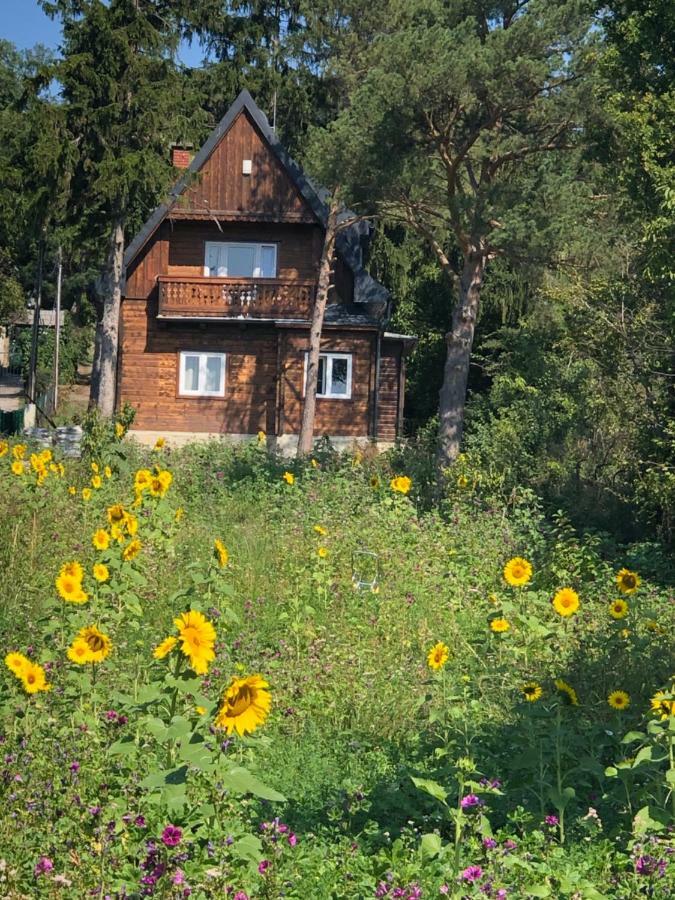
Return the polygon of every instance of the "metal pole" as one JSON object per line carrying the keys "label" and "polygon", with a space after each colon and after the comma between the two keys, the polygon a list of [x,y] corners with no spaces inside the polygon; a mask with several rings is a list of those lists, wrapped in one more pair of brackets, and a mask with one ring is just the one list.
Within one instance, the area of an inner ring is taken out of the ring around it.
{"label": "metal pole", "polygon": [[61,310],[62,272],[62,248],[60,244],[57,250],[57,282],[55,308],[55,339],[54,362],[54,395],[53,403],[55,413],[58,407],[59,377],[60,328]]}
{"label": "metal pole", "polygon": [[41,237],[39,245],[38,267],[37,278],[37,292],[32,329],[31,348],[28,390],[29,403],[35,403],[37,394],[37,369],[38,347],[40,316],[42,293],[43,268],[44,258],[44,237]]}

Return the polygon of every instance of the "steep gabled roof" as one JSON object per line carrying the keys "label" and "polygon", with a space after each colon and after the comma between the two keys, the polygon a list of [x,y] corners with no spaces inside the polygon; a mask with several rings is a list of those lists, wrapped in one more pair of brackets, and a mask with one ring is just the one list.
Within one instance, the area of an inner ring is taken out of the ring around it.
{"label": "steep gabled roof", "polygon": [[[124,258],[125,269],[130,265],[191,183],[195,174],[200,171],[241,112],[248,113],[267,143],[320,224],[325,227],[328,214],[327,200],[328,192],[323,188],[315,187],[299,166],[290,156],[280,142],[265,115],[256,104],[247,90],[242,90],[190,164],[185,173],[173,187],[166,202],[157,207],[127,247]],[[388,317],[390,298],[389,292],[366,272],[363,266],[363,246],[369,241],[372,229],[369,223],[360,221],[342,230],[336,240],[337,251],[352,271],[354,278],[354,302],[368,305],[377,318]],[[341,216],[350,218],[356,215],[346,209]]]}

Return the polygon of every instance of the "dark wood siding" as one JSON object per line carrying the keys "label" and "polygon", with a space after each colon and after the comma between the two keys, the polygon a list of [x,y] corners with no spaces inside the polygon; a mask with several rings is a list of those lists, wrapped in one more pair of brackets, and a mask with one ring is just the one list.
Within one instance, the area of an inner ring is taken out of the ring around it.
{"label": "dark wood siding", "polygon": [[[202,168],[194,183],[185,192],[178,203],[180,209],[205,215],[215,215],[230,219],[242,215],[276,221],[315,222],[315,216],[246,112],[242,111]],[[252,171],[250,175],[242,174],[243,160],[252,160]]]}
{"label": "dark wood siding", "polygon": [[383,341],[381,350],[379,388],[378,427],[378,440],[389,441],[396,439],[399,424],[400,394],[400,368],[403,363],[400,343],[389,341]]}
{"label": "dark wood siding", "polygon": [[[122,307],[121,371],[119,401],[130,403],[136,410],[135,429],[148,430],[249,434],[274,430],[276,390],[277,337],[273,330],[260,327],[249,329],[218,323],[203,325],[157,321],[145,302],[125,300]],[[227,353],[225,398],[186,398],[178,396],[178,355],[181,350],[208,350]]]}

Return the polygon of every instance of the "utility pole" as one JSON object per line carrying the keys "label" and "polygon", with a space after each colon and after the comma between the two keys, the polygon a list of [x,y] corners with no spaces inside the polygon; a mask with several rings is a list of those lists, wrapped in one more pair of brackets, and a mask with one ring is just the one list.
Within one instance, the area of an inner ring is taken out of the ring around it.
{"label": "utility pole", "polygon": [[62,271],[62,248],[59,244],[57,251],[57,279],[55,309],[55,339],[54,362],[54,383],[53,400],[54,412],[56,412],[58,407],[59,379],[60,328],[61,311]]}
{"label": "utility pole", "polygon": [[30,404],[35,404],[37,395],[37,369],[38,347],[42,291],[44,256],[45,246],[44,231],[39,243],[38,260],[37,287],[32,330],[30,362],[28,386],[28,396]]}

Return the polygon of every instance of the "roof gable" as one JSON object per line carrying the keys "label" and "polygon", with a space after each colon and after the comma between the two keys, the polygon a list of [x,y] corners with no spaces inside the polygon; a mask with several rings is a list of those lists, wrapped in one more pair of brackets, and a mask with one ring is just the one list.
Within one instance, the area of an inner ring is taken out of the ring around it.
{"label": "roof gable", "polygon": [[[315,187],[281,144],[263,112],[258,107],[247,90],[243,89],[192,161],[185,174],[173,187],[166,202],[157,207],[128,246],[124,258],[125,270],[138,255],[164,219],[171,215],[193,215],[196,209],[211,217],[234,211],[213,209],[213,199],[226,199],[217,186],[219,172],[227,171],[228,180],[230,172],[237,174],[230,184],[241,183],[242,162],[244,158],[249,158],[268,172],[272,184],[278,186],[279,194],[271,201],[277,203],[279,210],[298,216],[297,221],[316,221],[325,228],[328,214],[326,189]],[[378,316],[388,317],[390,298],[389,292],[363,269],[363,247],[370,239],[371,227],[368,222],[360,221],[342,229],[337,236],[336,248],[354,274],[354,301],[370,305]],[[264,217],[268,214],[269,197],[256,196],[249,185],[247,196],[242,188],[239,196],[231,195],[243,213],[249,213],[254,221],[257,213]],[[241,149],[235,151],[236,128],[240,128]],[[201,184],[193,178],[198,171],[203,173]],[[351,218],[354,214],[346,209],[340,217]],[[243,154],[245,147],[252,155],[248,157]],[[208,192],[204,188],[204,181],[209,183]]]}

